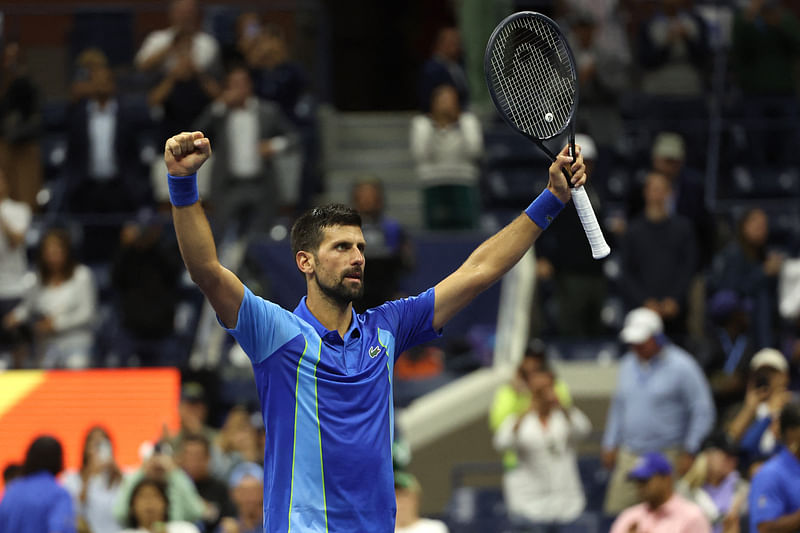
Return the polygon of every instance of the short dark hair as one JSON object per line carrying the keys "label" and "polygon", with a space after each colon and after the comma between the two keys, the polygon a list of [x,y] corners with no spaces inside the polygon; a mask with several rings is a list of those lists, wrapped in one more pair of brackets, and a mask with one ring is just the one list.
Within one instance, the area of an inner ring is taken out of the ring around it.
{"label": "short dark hair", "polygon": [[180,448],[182,452],[185,448],[187,444],[194,443],[201,444],[204,448],[206,453],[210,455],[211,451],[211,447],[209,439],[205,435],[198,433],[190,433],[183,436],[180,442]]}
{"label": "short dark hair", "polygon": [[361,218],[357,211],[347,206],[340,204],[329,204],[324,206],[313,208],[307,211],[296,220],[291,231],[291,242],[292,250],[295,255],[301,250],[316,253],[323,239],[323,230],[328,227],[339,226],[362,226]]}
{"label": "short dark hair", "polygon": [[27,451],[23,468],[24,475],[28,475],[43,471],[46,471],[55,476],[63,470],[63,449],[61,443],[54,437],[45,435],[37,438],[32,442]]}
{"label": "short dark hair", "polygon": [[788,430],[800,427],[800,403],[794,401],[786,404],[781,413],[779,421],[781,434],[785,436]]}
{"label": "short dark hair", "polygon": [[22,466],[16,463],[9,463],[3,470],[2,476],[4,484],[7,484],[14,479],[18,478],[23,474],[23,470]]}
{"label": "short dark hair", "polygon": [[166,483],[145,477],[140,480],[134,487],[130,495],[129,501],[128,526],[135,529],[139,528],[140,526],[134,512],[134,502],[139,492],[146,487],[152,487],[156,489],[165,502],[165,515],[162,521],[166,521],[169,515],[169,500],[167,492],[167,487]]}

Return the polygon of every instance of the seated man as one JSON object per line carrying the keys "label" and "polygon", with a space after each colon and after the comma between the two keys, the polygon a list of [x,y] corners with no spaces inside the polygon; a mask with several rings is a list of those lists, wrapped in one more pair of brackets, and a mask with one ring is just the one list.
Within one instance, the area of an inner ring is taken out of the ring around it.
{"label": "seated man", "polygon": [[234,468],[229,481],[230,495],[236,509],[235,518],[227,517],[222,520],[216,533],[262,533],[262,514],[263,470],[257,463],[245,462]]}
{"label": "seated man", "polygon": [[665,456],[659,453],[651,452],[641,457],[628,474],[628,478],[637,483],[640,498],[642,502],[625,510],[613,523],[610,533],[646,532],[651,533],[710,533],[711,529],[707,520],[698,506],[675,493],[671,465]]}

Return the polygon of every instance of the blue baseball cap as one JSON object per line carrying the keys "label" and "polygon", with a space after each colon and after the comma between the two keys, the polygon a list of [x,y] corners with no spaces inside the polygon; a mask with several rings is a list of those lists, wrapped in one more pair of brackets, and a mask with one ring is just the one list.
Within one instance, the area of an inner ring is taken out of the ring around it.
{"label": "blue baseball cap", "polygon": [[639,458],[633,468],[628,473],[628,479],[636,481],[645,481],[656,475],[670,475],[672,472],[672,468],[668,460],[662,453],[652,452],[644,455]]}
{"label": "blue baseball cap", "polygon": [[250,477],[254,478],[260,482],[263,482],[263,478],[264,474],[263,469],[260,465],[252,462],[243,462],[236,466],[231,473],[229,479],[229,487],[232,489],[236,488],[245,478]]}

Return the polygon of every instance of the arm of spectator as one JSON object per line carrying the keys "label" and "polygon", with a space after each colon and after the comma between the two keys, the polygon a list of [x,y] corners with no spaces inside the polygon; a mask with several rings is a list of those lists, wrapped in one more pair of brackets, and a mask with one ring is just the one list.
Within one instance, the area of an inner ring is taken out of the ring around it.
{"label": "arm of spectator", "polygon": [[176,79],[170,71],[148,94],[148,104],[152,107],[161,106],[169,96],[173,89],[176,81]]}
{"label": "arm of spectator", "polygon": [[74,328],[85,326],[91,323],[95,316],[97,295],[94,281],[90,270],[84,266],[77,266],[74,274],[75,292],[75,302],[66,312],[50,316],[54,331],[61,332]]}
{"label": "arm of spectator", "polygon": [[765,392],[755,387],[751,381],[747,387],[744,403],[728,426],[726,430],[731,439],[735,442],[740,442],[756,415],[759,403],[765,398]]}
{"label": "arm of spectator", "polygon": [[758,533],[793,533],[800,530],[800,510],[796,511],[796,512],[782,516],[774,520],[758,523]]}
{"label": "arm of spectator", "polygon": [[432,121],[426,116],[420,115],[412,119],[410,131],[410,148],[412,156],[417,163],[432,161],[434,152],[433,150],[434,144],[434,129]]}
{"label": "arm of spectator", "polygon": [[[604,462],[607,468],[612,468],[612,455],[618,449],[621,444],[622,438],[622,428],[621,424],[622,418],[623,399],[620,392],[619,380],[618,379],[617,390],[612,400],[610,405],[603,437],[602,441],[602,445],[604,452]],[[622,365],[620,365],[620,372],[623,371]]]}
{"label": "arm of spectator", "polygon": [[505,385],[497,390],[494,396],[493,402],[490,408],[489,417],[489,427],[492,432],[496,432],[507,417],[515,414],[516,396],[517,396],[512,387]]}
{"label": "arm of spectator", "polygon": [[170,493],[170,506],[179,512],[180,516],[174,518],[191,522],[195,522],[201,520],[206,509],[205,503],[198,493],[192,481],[185,472],[179,468],[173,468],[168,475],[168,484],[172,489]]}
{"label": "arm of spectator", "polygon": [[569,441],[574,444],[584,439],[590,435],[593,427],[591,422],[587,416],[575,406],[568,408],[562,408],[568,420],[569,426]]}
{"label": "arm of spectator", "polygon": [[262,124],[261,130],[265,136],[260,142],[260,152],[263,157],[268,158],[278,154],[283,153],[296,147],[299,141],[299,137],[296,129],[276,104],[272,104],[262,103],[262,112],[260,116]]}
{"label": "arm of spectator", "polygon": [[516,449],[518,441],[518,429],[526,415],[510,415],[502,422],[493,437],[493,445],[496,451],[503,452]]}
{"label": "arm of spectator", "polygon": [[29,209],[24,216],[21,211],[15,215],[14,220],[8,220],[3,216],[0,215],[0,230],[5,236],[8,242],[9,248],[15,249],[24,243],[26,233],[30,224],[31,215]]}
{"label": "arm of spectator", "polygon": [[172,48],[173,35],[170,32],[158,31],[148,35],[134,58],[134,64],[139,70],[146,71],[150,71],[159,67],[164,63]]}
{"label": "arm of spectator", "polygon": [[76,533],[75,520],[75,513],[73,506],[72,497],[65,490],[60,492],[53,505],[49,510],[47,519],[48,525],[48,533]]}
{"label": "arm of spectator", "polygon": [[141,469],[124,476],[117,494],[112,511],[115,520],[121,525],[127,525],[129,516],[130,501],[133,488],[143,477],[143,471]]}
{"label": "arm of spectator", "polygon": [[709,385],[699,366],[692,360],[689,365],[685,378],[681,382],[683,393],[690,412],[687,432],[684,442],[684,450],[690,454],[695,454],[700,449],[702,442],[712,429],[715,419],[715,409]]}
{"label": "arm of spectator", "polygon": [[483,155],[484,151],[482,127],[477,117],[471,113],[462,113],[459,120],[465,142],[466,154],[469,158],[475,160],[480,159]]}

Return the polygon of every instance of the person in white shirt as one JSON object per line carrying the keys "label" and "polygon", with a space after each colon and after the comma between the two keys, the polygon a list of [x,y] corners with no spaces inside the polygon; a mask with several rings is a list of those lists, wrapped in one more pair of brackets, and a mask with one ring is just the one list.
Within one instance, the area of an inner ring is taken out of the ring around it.
{"label": "person in white shirt", "polygon": [[[25,293],[26,287],[24,280],[28,265],[25,246],[25,236],[30,226],[32,215],[28,205],[11,199],[8,194],[8,184],[4,172],[0,169],[0,316],[4,316],[20,303]],[[20,362],[19,340],[13,329],[3,327],[0,331],[0,345],[3,349],[10,348],[14,356],[14,366],[19,366]]]}
{"label": "person in white shirt", "polygon": [[412,119],[410,135],[411,152],[417,166],[417,175],[423,190],[425,207],[426,224],[429,229],[469,229],[477,226],[479,213],[478,184],[480,173],[479,163],[484,151],[482,128],[477,117],[469,112],[462,112],[456,90],[453,86],[443,85],[436,88],[432,93],[430,114],[417,116]]}
{"label": "person in white shirt", "polygon": [[512,415],[506,418],[494,435],[494,448],[501,452],[514,451],[518,457],[518,466],[504,474],[503,486],[505,502],[512,520],[525,524],[549,525],[570,523],[579,517],[585,507],[585,498],[578,470],[575,447],[579,440],[588,436],[592,427],[587,416],[574,406],[566,409],[561,405],[555,392],[553,372],[546,369],[529,375],[528,380],[532,400],[530,410],[522,415]]}
{"label": "person in white shirt", "polygon": [[436,520],[419,517],[419,502],[421,491],[419,483],[412,474],[400,471],[395,471],[395,490],[397,506],[395,533],[448,533],[448,529],[444,522]]}
{"label": "person in white shirt", "polygon": [[113,515],[112,508],[119,491],[122,474],[114,459],[112,443],[109,435],[105,429],[98,425],[88,430],[85,438],[81,466],[80,470],[67,472],[62,478],[62,484],[72,497],[79,518],[84,521],[91,532],[116,533],[121,529]]}
{"label": "person in white shirt", "polygon": [[152,32],[148,35],[134,58],[134,62],[137,68],[143,71],[160,71],[164,73],[172,69],[182,54],[190,54],[195,68],[202,73],[217,68],[219,60],[219,46],[216,40],[210,35],[199,30],[200,16],[198,2],[194,0],[171,0],[169,11],[170,27]]}
{"label": "person in white shirt", "polygon": [[39,275],[34,287],[23,301],[3,318],[6,328],[18,328],[27,324],[33,330],[35,361],[45,368],[84,368],[89,366],[97,299],[94,277],[89,267],[77,263],[73,257],[70,236],[64,229],[51,229],[42,238],[39,250]]}
{"label": "person in white shirt", "polygon": [[198,528],[189,522],[179,521],[168,521],[167,515],[168,503],[167,493],[165,484],[148,478],[143,478],[134,488],[130,498],[129,511],[129,529],[125,529],[122,533],[199,533]]}

